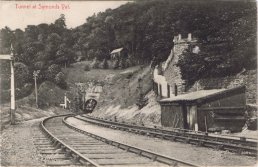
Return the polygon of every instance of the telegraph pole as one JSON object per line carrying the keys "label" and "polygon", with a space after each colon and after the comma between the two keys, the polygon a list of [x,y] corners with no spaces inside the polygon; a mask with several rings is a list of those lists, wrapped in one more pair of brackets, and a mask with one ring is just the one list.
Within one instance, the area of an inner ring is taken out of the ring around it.
{"label": "telegraph pole", "polygon": [[38,107],[38,98],[37,85],[37,78],[40,71],[38,70],[36,71],[34,71],[33,74],[35,82],[35,92],[36,104],[37,109]]}

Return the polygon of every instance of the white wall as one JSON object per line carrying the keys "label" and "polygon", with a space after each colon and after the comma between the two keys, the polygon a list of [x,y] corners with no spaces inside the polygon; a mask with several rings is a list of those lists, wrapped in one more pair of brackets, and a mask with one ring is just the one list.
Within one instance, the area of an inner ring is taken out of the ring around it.
{"label": "white wall", "polygon": [[[157,84],[162,86],[162,95],[163,97],[167,97],[167,90],[168,92],[167,88],[167,84],[168,84],[164,76],[158,74],[158,70],[156,66],[153,73],[153,78],[154,82],[158,83]],[[158,89],[158,93],[160,96],[160,89]]]}

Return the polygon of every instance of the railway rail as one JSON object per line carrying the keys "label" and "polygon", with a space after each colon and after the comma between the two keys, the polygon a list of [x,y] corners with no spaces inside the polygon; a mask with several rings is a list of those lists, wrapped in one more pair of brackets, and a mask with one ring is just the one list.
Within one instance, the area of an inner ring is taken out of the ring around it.
{"label": "railway rail", "polygon": [[82,130],[75,127],[67,122],[66,119],[72,115],[64,115],[62,116],[56,116],[47,118],[41,122],[40,127],[41,125],[42,130],[46,135],[49,140],[55,148],[60,150],[67,158],[72,159],[73,162],[78,165],[79,164],[89,166],[121,166],[125,165],[142,166],[197,166],[197,165],[162,155],[146,150],[107,139],[91,133]]}
{"label": "railway rail", "polygon": [[40,153],[41,154],[40,159],[46,166],[67,166],[74,165],[72,166],[80,165],[82,164],[74,162],[72,157],[69,157],[65,156],[65,152],[60,149],[57,149],[45,134],[44,132],[39,130],[39,127],[37,123],[36,123],[31,127],[33,136],[33,142],[37,149],[38,153]]}
{"label": "railway rail", "polygon": [[249,138],[224,136],[214,136],[210,134],[205,133],[186,130],[181,129],[167,130],[142,126],[133,125],[114,121],[105,119],[102,119],[90,116],[83,115],[79,115],[74,117],[77,119],[95,124],[101,126],[130,132],[139,134],[151,136],[173,141],[177,141],[186,143],[193,144],[200,146],[214,148],[220,150],[226,150],[237,153],[247,155],[253,156],[257,156],[257,140]]}

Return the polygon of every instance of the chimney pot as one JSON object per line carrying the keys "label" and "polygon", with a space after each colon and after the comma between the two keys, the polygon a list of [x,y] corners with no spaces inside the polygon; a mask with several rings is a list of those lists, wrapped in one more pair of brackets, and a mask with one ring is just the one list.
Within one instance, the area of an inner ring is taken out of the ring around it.
{"label": "chimney pot", "polygon": [[179,34],[178,37],[178,41],[182,40],[181,39],[181,34]]}
{"label": "chimney pot", "polygon": [[173,41],[175,44],[177,41],[177,36],[174,36]]}
{"label": "chimney pot", "polygon": [[188,33],[188,41],[191,41],[192,39],[192,34],[190,33]]}

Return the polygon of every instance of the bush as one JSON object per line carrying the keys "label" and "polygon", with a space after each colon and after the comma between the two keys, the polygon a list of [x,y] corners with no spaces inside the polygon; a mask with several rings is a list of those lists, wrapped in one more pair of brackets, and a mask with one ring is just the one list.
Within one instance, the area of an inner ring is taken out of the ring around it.
{"label": "bush", "polygon": [[[25,84],[24,85],[24,86],[20,88],[16,88],[15,91],[15,96],[16,100],[19,99],[20,99],[29,95],[32,91],[34,87],[32,84],[28,83],[27,83]],[[1,90],[0,95],[1,96],[0,99],[1,99],[0,103],[5,103],[10,101],[10,96],[11,94],[10,89],[8,90]]]}
{"label": "bush", "polygon": [[29,75],[29,70],[28,66],[25,65],[25,64],[18,62],[14,64],[15,70],[15,78],[16,86],[20,88],[22,88],[27,81],[28,81],[30,77],[33,77]]}
{"label": "bush", "polygon": [[10,101],[10,90],[1,90],[0,96],[1,100],[0,99],[1,104],[5,103]]}
{"label": "bush", "polygon": [[32,91],[33,88],[34,90],[34,86],[30,83],[26,83],[23,87],[19,89],[20,88],[16,88],[15,95],[17,99],[20,99],[29,95]]}
{"label": "bush", "polygon": [[119,66],[119,60],[115,59],[117,60],[114,60],[112,67],[113,65],[113,69],[117,69]]}
{"label": "bush", "polygon": [[87,63],[84,67],[84,71],[90,71],[90,67]]}
{"label": "bush", "polygon": [[95,58],[92,63],[91,66],[91,68],[99,68],[99,64],[100,64],[99,60],[96,59],[98,58]]}
{"label": "bush", "polygon": [[[59,106],[60,103],[63,103],[64,92],[65,91],[56,86],[56,84],[52,82],[47,81],[43,83],[38,87],[38,104],[40,108],[43,108],[49,106]],[[32,104],[35,104],[35,96],[33,96],[32,99]]]}
{"label": "bush", "polygon": [[104,69],[108,69],[109,67],[109,65],[106,59],[104,59],[100,65],[100,68]]}
{"label": "bush", "polygon": [[126,68],[126,63],[125,59],[121,59],[119,62],[119,68],[122,69]]}
{"label": "bush", "polygon": [[125,64],[126,67],[130,67],[134,65],[130,58],[127,58]]}
{"label": "bush", "polygon": [[43,61],[39,61],[34,64],[34,69],[37,70],[42,70],[44,68],[45,64]]}
{"label": "bush", "polygon": [[55,78],[57,74],[61,71],[61,67],[60,66],[56,64],[52,64],[52,65],[48,67],[46,74],[47,79],[50,81],[55,81]]}
{"label": "bush", "polygon": [[66,89],[67,88],[67,84],[65,80],[65,77],[63,72],[59,72],[55,77],[55,83],[63,89]]}

